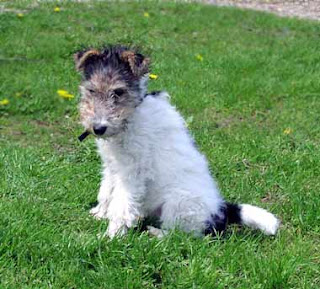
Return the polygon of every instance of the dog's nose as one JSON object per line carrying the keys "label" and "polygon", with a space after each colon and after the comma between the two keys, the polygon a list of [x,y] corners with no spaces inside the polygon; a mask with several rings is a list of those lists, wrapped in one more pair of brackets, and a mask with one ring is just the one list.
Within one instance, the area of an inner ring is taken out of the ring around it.
{"label": "dog's nose", "polygon": [[103,135],[105,132],[107,128],[106,126],[95,126],[94,125],[93,130],[96,135]]}

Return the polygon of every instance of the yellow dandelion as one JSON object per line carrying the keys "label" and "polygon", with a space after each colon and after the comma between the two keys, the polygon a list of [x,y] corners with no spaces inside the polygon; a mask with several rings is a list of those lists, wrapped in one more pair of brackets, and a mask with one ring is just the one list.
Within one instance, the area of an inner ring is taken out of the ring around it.
{"label": "yellow dandelion", "polygon": [[153,80],[157,79],[158,77],[158,75],[154,74],[149,74],[149,78]]}
{"label": "yellow dandelion", "polygon": [[287,135],[288,135],[292,133],[292,129],[291,128],[287,128],[282,132]]}
{"label": "yellow dandelion", "polygon": [[149,18],[150,16],[151,15],[147,12],[144,12],[144,17]]}
{"label": "yellow dandelion", "polygon": [[4,106],[9,104],[9,100],[6,98],[1,100],[0,101],[0,106]]}
{"label": "yellow dandelion", "polygon": [[203,56],[200,54],[196,54],[195,56],[198,61],[203,61]]}
{"label": "yellow dandelion", "polygon": [[61,11],[60,7],[55,7],[54,10],[54,12],[60,12]]}
{"label": "yellow dandelion", "polygon": [[20,18],[24,17],[24,14],[23,13],[19,13],[18,12],[17,17]]}
{"label": "yellow dandelion", "polygon": [[70,94],[68,91],[64,90],[58,90],[57,92],[60,97],[66,99],[70,99],[74,98],[74,95]]}
{"label": "yellow dandelion", "polygon": [[20,97],[24,94],[22,92],[18,92],[15,94],[16,97]]}

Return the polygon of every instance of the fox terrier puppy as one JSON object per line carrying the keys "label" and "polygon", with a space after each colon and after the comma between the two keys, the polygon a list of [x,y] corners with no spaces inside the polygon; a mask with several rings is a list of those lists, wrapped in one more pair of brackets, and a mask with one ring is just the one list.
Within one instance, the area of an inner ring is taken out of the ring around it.
{"label": "fox terrier puppy", "polygon": [[89,49],[76,53],[74,57],[77,70],[81,72],[83,77],[80,87],[81,97],[79,108],[81,120],[86,132],[78,138],[82,140],[91,133],[95,136],[97,147],[103,163],[103,175],[98,197],[98,205],[89,211],[96,219],[108,219],[109,223],[106,235],[112,237],[125,234],[129,228],[136,226],[140,219],[150,216],[157,216],[161,223],[161,228],[150,227],[150,232],[160,237],[169,229],[176,228],[199,235],[221,232],[225,230],[227,224],[233,223],[242,224],[262,231],[268,235],[274,235],[279,227],[279,221],[274,215],[261,208],[246,204],[232,204],[225,201],[220,194],[217,186],[209,171],[207,160],[196,148],[183,119],[169,101],[169,95],[165,92],[146,93],[150,60],[135,50],[120,46],[110,46],[101,50]]}

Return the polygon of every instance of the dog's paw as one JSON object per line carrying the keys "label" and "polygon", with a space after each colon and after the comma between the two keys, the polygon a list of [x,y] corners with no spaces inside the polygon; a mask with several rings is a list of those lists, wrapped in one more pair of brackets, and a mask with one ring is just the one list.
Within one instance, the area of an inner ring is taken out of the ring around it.
{"label": "dog's paw", "polygon": [[168,234],[168,231],[153,227],[154,226],[147,226],[148,233],[152,236],[154,236],[158,238],[159,239],[161,239]]}
{"label": "dog's paw", "polygon": [[128,227],[122,222],[114,222],[110,221],[108,227],[108,228],[104,235],[106,237],[110,237],[108,238],[112,239],[117,236],[119,237],[123,236],[127,233],[128,229]]}
{"label": "dog's paw", "polygon": [[98,205],[90,210],[90,215],[94,217],[95,219],[99,220],[103,219],[107,219],[107,207],[101,204],[98,204]]}

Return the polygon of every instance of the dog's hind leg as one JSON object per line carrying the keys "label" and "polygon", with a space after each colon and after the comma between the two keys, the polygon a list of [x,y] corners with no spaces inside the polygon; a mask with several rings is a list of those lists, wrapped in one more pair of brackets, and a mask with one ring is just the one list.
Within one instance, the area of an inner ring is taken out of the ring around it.
{"label": "dog's hind leg", "polygon": [[196,236],[202,236],[206,228],[206,221],[212,212],[209,206],[198,197],[190,197],[190,193],[183,191],[177,191],[171,195],[175,196],[175,197],[166,201],[162,207],[162,212],[160,220],[162,223],[161,228],[166,230],[169,229],[177,228],[185,232],[189,232]]}

